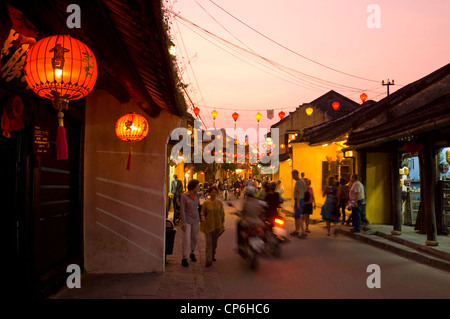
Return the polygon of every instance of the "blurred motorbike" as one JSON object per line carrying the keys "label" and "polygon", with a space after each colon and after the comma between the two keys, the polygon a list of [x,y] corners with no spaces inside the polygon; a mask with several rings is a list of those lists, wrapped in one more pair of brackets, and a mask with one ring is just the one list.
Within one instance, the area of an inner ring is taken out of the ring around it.
{"label": "blurred motorbike", "polygon": [[[236,213],[240,218],[237,223],[238,241],[238,253],[247,263],[252,270],[257,269],[258,260],[257,256],[260,254],[265,254],[279,257],[281,253],[280,244],[284,243],[289,241],[286,230],[284,228],[285,221],[282,217],[277,216],[269,220],[259,220],[259,222],[250,224],[246,223],[245,218],[241,212]],[[233,206],[230,202],[229,206]]]}

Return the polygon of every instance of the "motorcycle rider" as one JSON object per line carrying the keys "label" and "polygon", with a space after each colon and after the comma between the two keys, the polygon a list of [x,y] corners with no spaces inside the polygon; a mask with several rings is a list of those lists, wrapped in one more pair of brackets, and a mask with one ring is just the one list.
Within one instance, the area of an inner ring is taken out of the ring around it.
{"label": "motorcycle rider", "polygon": [[241,218],[238,223],[237,228],[238,243],[238,247],[244,244],[244,239],[242,233],[245,229],[250,228],[259,229],[261,236],[265,233],[263,229],[264,225],[263,220],[265,209],[265,203],[256,198],[257,189],[252,186],[248,186],[245,191],[245,195],[246,195],[243,208],[241,214]]}

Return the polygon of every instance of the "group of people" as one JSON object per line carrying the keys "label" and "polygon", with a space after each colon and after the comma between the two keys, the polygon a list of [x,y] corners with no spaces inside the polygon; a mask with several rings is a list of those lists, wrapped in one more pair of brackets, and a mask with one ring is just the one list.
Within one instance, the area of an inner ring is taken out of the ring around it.
{"label": "group of people", "polygon": [[212,186],[209,190],[209,198],[200,206],[199,185],[199,181],[194,179],[189,182],[187,187],[188,191],[182,194],[180,200],[180,209],[183,234],[182,249],[182,260],[181,265],[185,267],[189,267],[189,263],[187,259],[188,255],[192,262],[197,262],[195,251],[199,230],[205,233],[206,243],[206,266],[209,267],[215,259],[215,253],[217,246],[217,242],[219,237],[224,230],[225,215],[222,202],[216,198],[219,192],[217,186]]}
{"label": "group of people", "polygon": [[[222,201],[218,200],[219,189],[214,185],[209,188],[209,196],[201,205],[199,193],[199,181],[194,179],[189,182],[187,187],[188,191],[180,195],[180,209],[183,234],[182,249],[182,258],[181,265],[185,267],[189,266],[188,255],[192,262],[196,262],[195,250],[199,231],[205,233],[205,256],[206,262],[205,266],[209,268],[216,259],[215,256],[219,237],[224,231],[225,214]],[[277,186],[277,182],[268,182],[264,184],[264,192],[262,196],[257,196],[257,188],[253,186],[246,186],[245,191],[247,196],[244,204],[243,213],[243,217],[250,221],[254,218],[259,220],[272,219],[278,215],[282,199],[280,192],[276,192]],[[258,209],[254,209],[253,204],[261,200],[265,200],[266,204],[263,212]]]}
{"label": "group of people", "polygon": [[[360,181],[358,174],[352,174],[348,186],[345,179],[341,178],[339,182],[336,182],[336,178],[332,176],[328,178],[328,184],[323,187],[322,196],[327,198],[321,210],[321,216],[326,223],[327,235],[331,236],[331,224],[344,223],[348,225],[351,219],[353,227],[350,232],[361,232],[361,223],[370,224],[365,215],[364,205],[365,199],[364,187]],[[309,233],[309,218],[312,213],[312,209],[316,207],[314,193],[311,187],[311,180],[304,178],[304,172],[300,179],[298,170],[292,170],[292,177],[296,182],[294,190],[294,208],[295,230],[290,234],[304,239],[307,238],[307,233]],[[351,213],[350,217],[346,220],[346,207]],[[342,209],[342,220],[340,220],[341,214]]]}
{"label": "group of people", "polygon": [[[186,192],[179,196],[181,218],[183,234],[182,251],[182,259],[181,266],[189,267],[188,255],[192,262],[197,261],[195,252],[199,230],[205,233],[206,245],[205,249],[206,263],[207,268],[216,260],[215,255],[219,237],[224,231],[225,214],[222,202],[218,199],[219,189],[215,184],[209,188],[209,198],[200,205],[199,186],[199,181],[194,179],[189,181]],[[322,218],[326,221],[327,235],[331,235],[331,224],[339,223],[342,209],[342,223],[347,222],[345,218],[345,209],[351,210],[352,232],[361,232],[361,222],[368,224],[363,207],[365,199],[364,188],[357,174],[352,174],[349,186],[343,178],[337,183],[335,177],[330,177],[327,184],[321,193],[326,199],[321,211]],[[300,176],[298,170],[292,170],[292,177],[295,181],[294,196],[294,211],[295,229],[291,235],[306,239],[309,232],[309,218],[316,206],[314,194],[311,184],[311,180]],[[279,213],[283,190],[280,182],[266,182],[262,188],[263,193],[259,193],[250,178],[245,186],[251,196],[244,204],[244,211],[253,211],[249,206],[255,198],[266,201],[265,218],[271,218]]]}

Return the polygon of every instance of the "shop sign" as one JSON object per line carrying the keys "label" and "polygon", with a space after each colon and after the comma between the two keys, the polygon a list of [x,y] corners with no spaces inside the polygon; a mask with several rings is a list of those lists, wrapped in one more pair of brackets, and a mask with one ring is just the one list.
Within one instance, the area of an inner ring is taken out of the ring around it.
{"label": "shop sign", "polygon": [[36,42],[34,38],[24,36],[12,29],[11,29],[9,34],[1,49],[0,61],[1,61],[0,79],[3,84],[13,91],[19,93],[23,93],[17,91],[25,91],[28,87],[25,79],[23,70],[26,59],[26,54],[29,48]]}
{"label": "shop sign", "polygon": [[34,126],[34,135],[33,133],[34,140],[34,150],[35,154],[39,155],[40,154],[47,153],[50,147],[49,135],[49,131],[38,126]]}

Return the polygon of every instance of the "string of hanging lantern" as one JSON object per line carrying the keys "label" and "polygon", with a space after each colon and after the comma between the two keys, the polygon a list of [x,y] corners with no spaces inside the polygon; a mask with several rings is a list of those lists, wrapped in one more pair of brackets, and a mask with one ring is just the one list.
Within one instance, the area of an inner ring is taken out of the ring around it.
{"label": "string of hanging lantern", "polygon": [[[290,110],[288,109],[294,110],[298,108],[298,106],[288,106],[286,107],[274,107],[251,109],[247,108],[243,108],[239,109],[239,112],[260,112],[261,110],[265,111],[274,110],[280,110],[279,114],[281,118],[280,113],[284,114],[283,110]],[[220,107],[204,105],[197,105],[194,109],[194,113],[197,108],[199,113],[200,111],[199,107],[211,108],[215,110],[219,110],[232,111],[236,112],[236,107]],[[363,92],[360,96],[362,103],[364,103],[367,99],[368,98],[367,94]]]}
{"label": "string of hanging lantern", "polygon": [[[214,129],[215,127],[215,121],[218,115],[217,109],[222,110],[233,110],[233,109],[222,107],[217,107],[211,112],[214,122]],[[258,110],[243,109],[242,112],[253,112],[258,111],[255,115],[259,128],[259,123],[262,118],[262,114]],[[297,109],[297,107],[285,107],[276,109],[281,110],[278,114],[280,120],[283,120],[287,114],[282,109]],[[331,105],[335,112],[335,120],[337,117],[337,112],[340,106],[340,102],[336,101]],[[235,110],[233,114],[232,112],[232,117],[235,123],[234,127],[236,128],[236,123],[239,116],[239,112],[238,114]],[[313,112],[313,108],[310,106],[304,110],[309,118]],[[362,101],[361,105],[363,105],[367,99],[367,94],[363,92],[360,96],[361,101]],[[198,115],[200,112],[200,108],[196,106],[193,109],[194,114],[198,117]],[[268,112],[275,109],[267,109]],[[269,120],[273,118],[268,116]]]}

